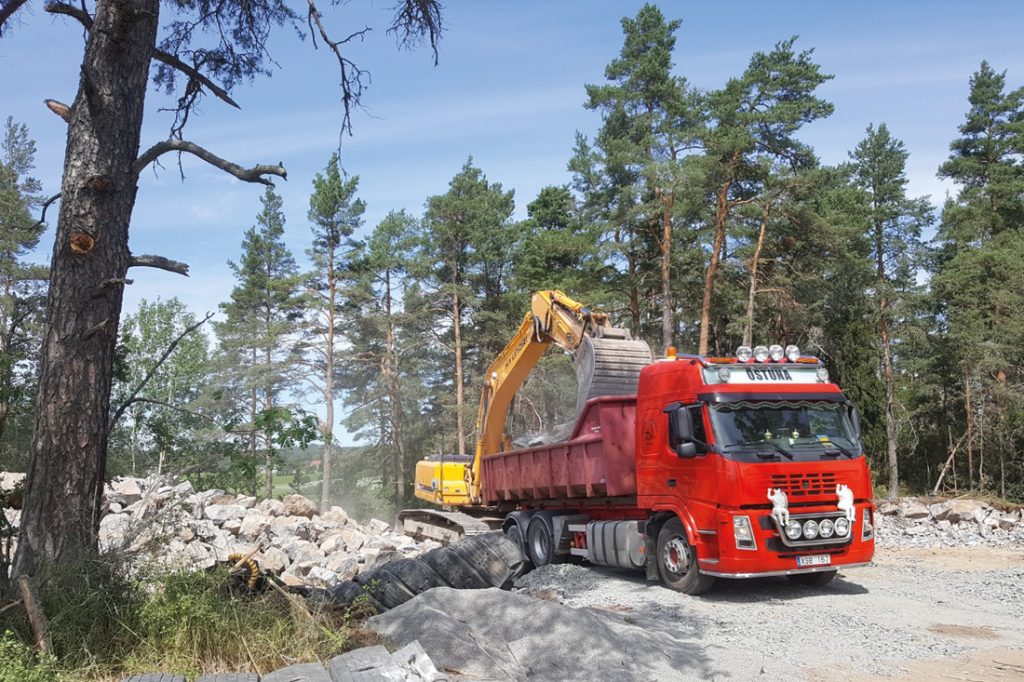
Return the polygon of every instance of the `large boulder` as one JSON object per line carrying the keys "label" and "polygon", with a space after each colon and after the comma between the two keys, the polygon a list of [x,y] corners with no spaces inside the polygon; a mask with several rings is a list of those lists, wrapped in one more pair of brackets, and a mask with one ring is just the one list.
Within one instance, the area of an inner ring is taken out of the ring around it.
{"label": "large boulder", "polygon": [[268,547],[255,556],[262,569],[273,573],[279,575],[291,564],[288,555],[281,549],[274,547]]}
{"label": "large boulder", "polygon": [[283,503],[285,513],[290,516],[302,516],[310,519],[318,513],[318,507],[310,499],[298,494],[294,494],[285,497]]}
{"label": "large boulder", "polygon": [[270,516],[280,516],[285,515],[285,509],[284,505],[280,500],[272,499],[264,499],[258,503],[255,507],[256,510]]}
{"label": "large boulder", "polygon": [[218,524],[222,524],[229,519],[241,519],[245,514],[245,509],[239,505],[231,504],[209,504],[204,508],[203,513],[204,517]]}
{"label": "large boulder", "polygon": [[930,514],[929,508],[916,499],[907,499],[900,502],[900,515],[906,518],[916,520],[929,518]]}
{"label": "large boulder", "polygon": [[250,511],[242,518],[238,534],[240,538],[249,541],[255,541],[266,534],[270,528],[271,520],[271,516],[255,511]]}
{"label": "large boulder", "polygon": [[976,500],[966,499],[956,499],[945,502],[948,512],[945,518],[954,524],[964,521],[973,521],[976,512],[983,507],[982,503]]}

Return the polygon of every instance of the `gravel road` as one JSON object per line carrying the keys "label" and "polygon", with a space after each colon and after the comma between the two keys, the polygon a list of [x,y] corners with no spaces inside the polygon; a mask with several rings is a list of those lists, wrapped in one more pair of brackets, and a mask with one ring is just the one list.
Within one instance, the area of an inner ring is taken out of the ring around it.
{"label": "gravel road", "polygon": [[[843,572],[829,585],[819,588],[797,587],[784,578],[720,582],[715,591],[697,599],[644,582],[641,576],[608,569],[570,565],[547,566],[522,577],[517,584],[524,593],[565,604],[676,624],[687,641],[700,644],[707,663],[699,677],[724,680],[780,680],[799,679],[848,682],[879,679],[1024,680],[1024,596],[1024,547],[905,548],[884,545],[878,549],[873,566]],[[698,677],[681,671],[678,680]]]}

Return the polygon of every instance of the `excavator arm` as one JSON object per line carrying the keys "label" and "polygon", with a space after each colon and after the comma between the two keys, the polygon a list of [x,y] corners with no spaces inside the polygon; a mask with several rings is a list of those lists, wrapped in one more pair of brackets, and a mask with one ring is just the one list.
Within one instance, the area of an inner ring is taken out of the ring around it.
{"label": "excavator arm", "polygon": [[455,458],[421,461],[417,466],[416,497],[447,506],[472,506],[481,504],[481,457],[508,449],[505,427],[507,415],[514,396],[550,345],[555,344],[572,355],[578,383],[577,415],[589,399],[597,396],[635,393],[640,370],[651,362],[651,351],[645,342],[632,340],[629,330],[612,328],[605,313],[590,309],[559,290],[537,291],[532,297],[531,308],[513,337],[488,368],[484,376],[476,424],[477,442],[471,462],[455,462]]}

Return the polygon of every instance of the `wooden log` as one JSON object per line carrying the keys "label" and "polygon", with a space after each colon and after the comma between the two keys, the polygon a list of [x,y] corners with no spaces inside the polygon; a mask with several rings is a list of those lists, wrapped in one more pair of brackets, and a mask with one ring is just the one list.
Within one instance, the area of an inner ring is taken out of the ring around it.
{"label": "wooden log", "polygon": [[50,640],[48,622],[28,577],[23,575],[19,577],[18,581],[21,600],[27,614],[37,650],[48,653],[52,651],[52,644]]}

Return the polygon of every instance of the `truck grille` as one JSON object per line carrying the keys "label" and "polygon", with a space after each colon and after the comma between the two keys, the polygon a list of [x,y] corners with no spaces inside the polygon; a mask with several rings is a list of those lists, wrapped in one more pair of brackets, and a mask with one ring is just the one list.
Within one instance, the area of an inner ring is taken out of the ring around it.
{"label": "truck grille", "polygon": [[770,476],[769,484],[771,488],[778,488],[783,490],[790,499],[827,495],[835,495],[837,481],[835,473],[827,472],[825,473],[804,473],[774,474]]}

